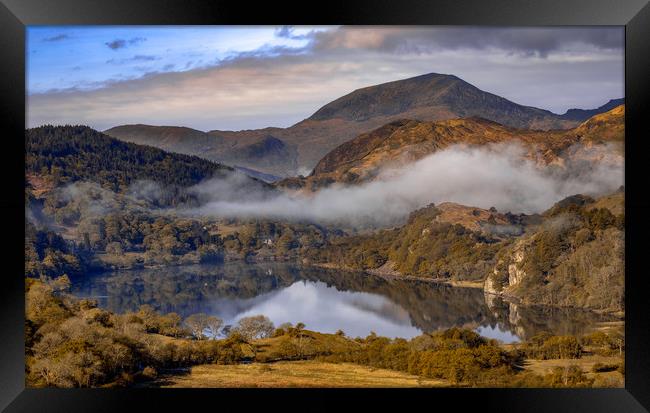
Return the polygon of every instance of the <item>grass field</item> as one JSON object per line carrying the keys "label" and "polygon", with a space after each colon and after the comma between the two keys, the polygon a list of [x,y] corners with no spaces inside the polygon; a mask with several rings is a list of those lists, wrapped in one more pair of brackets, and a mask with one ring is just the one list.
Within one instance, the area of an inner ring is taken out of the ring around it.
{"label": "grass field", "polygon": [[[161,374],[157,380],[140,385],[146,387],[197,388],[234,388],[259,387],[263,388],[304,387],[445,387],[450,385],[446,381],[425,378],[387,369],[380,369],[348,363],[331,363],[316,361],[282,361],[273,363],[259,363],[228,365],[219,365],[213,364],[196,366],[184,371],[177,371],[167,374]],[[624,387],[624,376],[616,371],[593,373],[592,368],[596,363],[609,364],[621,363],[621,358],[592,355],[578,359],[526,360],[523,367],[529,371],[542,375],[550,373],[554,367],[567,367],[574,364],[580,367],[587,376],[595,379],[594,387]]]}
{"label": "grass field", "polygon": [[597,363],[611,365],[619,364],[623,361],[621,357],[608,357],[597,355],[588,355],[578,359],[561,359],[539,360],[527,359],[524,364],[524,368],[537,374],[542,375],[550,373],[554,367],[567,367],[571,365],[575,365],[581,368],[588,377],[595,379],[594,387],[624,387],[624,376],[620,373],[616,371],[593,373],[592,368]]}
{"label": "grass field", "polygon": [[185,374],[162,375],[159,379],[145,386],[164,387],[216,388],[225,387],[437,387],[447,385],[445,381],[422,378],[404,373],[390,370],[378,369],[347,363],[336,364],[313,361],[294,361],[288,362],[240,364],[236,365],[202,365],[193,367]]}

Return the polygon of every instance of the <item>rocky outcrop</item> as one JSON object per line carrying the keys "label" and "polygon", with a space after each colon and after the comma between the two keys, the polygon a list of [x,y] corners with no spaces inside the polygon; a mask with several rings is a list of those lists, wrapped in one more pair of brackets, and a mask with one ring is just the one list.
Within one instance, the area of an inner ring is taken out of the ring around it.
{"label": "rocky outcrop", "polygon": [[511,256],[511,264],[508,265],[508,284],[505,290],[515,287],[520,284],[526,275],[526,273],[520,266],[524,259],[525,253],[523,248],[520,244],[518,248],[515,249]]}
{"label": "rocky outcrop", "polygon": [[493,270],[484,283],[484,291],[486,295],[506,297],[526,305],[543,305],[561,307],[576,307],[609,312],[619,312],[624,310],[624,246],[623,207],[624,193],[620,190],[615,193],[595,200],[585,196],[573,196],[560,201],[543,214],[543,222],[536,226],[527,228],[527,233],[499,253]]}

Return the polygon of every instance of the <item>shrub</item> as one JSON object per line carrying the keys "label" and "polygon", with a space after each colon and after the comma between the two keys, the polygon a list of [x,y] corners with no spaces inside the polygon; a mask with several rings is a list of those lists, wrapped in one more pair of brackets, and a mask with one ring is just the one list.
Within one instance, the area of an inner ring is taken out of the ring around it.
{"label": "shrub", "polygon": [[555,367],[551,373],[545,377],[545,384],[551,387],[589,387],[593,384],[594,380],[587,377],[579,367],[575,365],[571,365],[567,367]]}
{"label": "shrub", "polygon": [[152,366],[148,366],[144,368],[142,372],[142,376],[147,379],[155,379],[158,375],[158,373],[155,368],[151,367]]}
{"label": "shrub", "polygon": [[581,357],[582,353],[582,347],[575,336],[551,336],[546,334],[542,334],[534,337],[523,346],[523,350],[527,356],[531,358],[544,360],[549,359],[576,359]]}

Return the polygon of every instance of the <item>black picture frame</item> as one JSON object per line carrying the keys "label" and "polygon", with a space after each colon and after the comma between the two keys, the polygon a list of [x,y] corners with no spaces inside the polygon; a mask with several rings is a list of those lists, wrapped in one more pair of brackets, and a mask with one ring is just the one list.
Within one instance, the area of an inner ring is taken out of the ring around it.
{"label": "black picture frame", "polygon": [[[287,3],[268,2],[257,4],[240,1],[160,0],[120,1],[76,0],[2,0],[0,7],[0,111],[3,120],[1,162],[4,189],[0,198],[0,208],[4,230],[0,323],[1,341],[0,408],[13,412],[24,411],[115,411],[145,408],[149,411],[164,409],[226,408],[229,402],[244,410],[276,408],[312,411],[349,408],[428,409],[449,407],[457,410],[549,412],[640,412],[650,410],[650,305],[644,283],[645,241],[650,233],[647,216],[650,210],[645,182],[649,134],[647,113],[650,93],[650,5],[644,0],[609,0],[479,1],[372,0]],[[250,390],[134,389],[109,390],[105,389],[26,389],[24,375],[24,275],[20,274],[22,249],[16,235],[24,232],[24,175],[25,85],[25,25],[112,25],[277,24],[365,24],[534,26],[549,25],[624,25],[626,36],[625,68],[626,130],[626,264],[626,376],[624,389],[415,389],[411,390],[313,389]]]}

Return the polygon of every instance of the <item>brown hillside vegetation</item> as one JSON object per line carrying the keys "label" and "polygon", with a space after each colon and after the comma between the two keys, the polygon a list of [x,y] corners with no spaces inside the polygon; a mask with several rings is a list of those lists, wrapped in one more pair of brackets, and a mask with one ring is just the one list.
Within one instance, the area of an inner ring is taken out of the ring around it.
{"label": "brown hillside vegetation", "polygon": [[436,206],[441,213],[435,217],[435,221],[461,225],[466,228],[473,231],[480,231],[489,226],[492,227],[502,225],[508,225],[511,223],[506,216],[494,210],[493,211],[469,206],[462,205],[450,202],[444,202]]}
{"label": "brown hillside vegetation", "polygon": [[589,119],[573,130],[566,133],[570,134],[573,133],[583,141],[590,141],[594,143],[613,142],[624,142],[624,135],[625,105],[621,105],[607,112],[596,115]]}
{"label": "brown hillside vegetation", "polygon": [[425,207],[411,213],[406,224],[398,228],[381,230],[371,234],[333,238],[326,247],[311,252],[312,262],[336,264],[343,267],[379,273],[388,272],[394,276],[408,276],[455,281],[485,281],[485,292],[517,299],[524,303],[566,307],[579,307],[612,312],[624,311],[623,289],[624,285],[624,194],[622,190],[596,200],[582,195],[571,196],[557,203],[542,215],[517,215],[447,203]]}
{"label": "brown hillside vegetation", "polygon": [[[579,149],[584,146],[591,147],[597,144],[610,143],[619,146],[618,153],[622,154],[622,143],[624,139],[624,106],[622,105],[604,114],[597,115],[574,129],[567,131],[554,130],[547,131],[516,129],[481,118],[454,119],[434,122],[426,122],[414,120],[401,120],[392,122],[370,132],[363,134],[337,147],[320,160],[308,178],[291,178],[278,182],[279,186],[293,189],[302,188],[313,191],[336,182],[347,183],[357,183],[372,180],[383,170],[392,167],[396,168],[421,159],[431,154],[457,144],[476,146],[504,143],[516,143],[524,147],[526,157],[542,165],[553,163],[562,165],[566,158],[584,159],[589,156],[594,157],[593,151],[585,153]],[[578,143],[583,144],[579,147],[573,146]],[[598,160],[606,155],[604,152]]]}
{"label": "brown hillside vegetation", "polygon": [[595,309],[620,312],[624,311],[624,193],[622,190],[595,201],[588,197],[570,197],[558,203],[546,212],[542,224],[528,230],[526,234],[501,250],[497,256],[493,274],[490,274],[486,282],[486,291],[493,294],[500,294],[517,298],[523,302],[547,305],[583,307]]}

